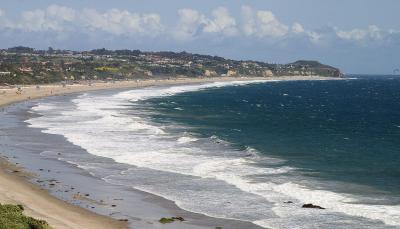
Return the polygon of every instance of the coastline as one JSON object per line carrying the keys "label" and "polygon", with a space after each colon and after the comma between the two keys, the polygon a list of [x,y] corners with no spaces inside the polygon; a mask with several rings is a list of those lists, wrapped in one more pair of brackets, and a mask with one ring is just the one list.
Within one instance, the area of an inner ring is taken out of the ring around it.
{"label": "coastline", "polygon": [[52,196],[45,190],[29,182],[25,172],[20,172],[16,173],[15,166],[11,164],[3,159],[0,159],[0,183],[2,184],[0,188],[0,202],[3,204],[20,204],[24,206],[24,214],[35,218],[47,221],[53,228],[74,228],[78,229],[93,228],[111,228],[122,229],[128,227],[126,222],[119,221],[108,217],[102,216],[84,209],[80,207],[67,203]]}
{"label": "coastline", "polygon": [[[0,203],[12,203],[23,204],[26,210],[26,214],[33,217],[46,220],[50,225],[56,228],[127,228],[129,224],[108,217],[99,215],[93,212],[58,199],[43,189],[33,184],[29,180],[29,176],[22,172],[14,173],[11,171],[15,171],[10,163],[3,161],[0,165],[0,183],[5,184],[0,187]],[[0,106],[2,107],[13,103],[55,95],[63,95],[88,91],[111,89],[136,88],[141,87],[161,85],[189,84],[221,81],[260,80],[268,80],[272,81],[279,80],[318,80],[335,79],[337,78],[317,77],[289,77],[267,78],[254,77],[234,78],[225,77],[221,78],[193,79],[159,80],[143,80],[138,82],[134,81],[124,81],[112,83],[94,83],[90,86],[86,84],[70,85],[64,87],[61,85],[47,85],[41,86],[39,90],[34,86],[23,87],[22,94],[17,94],[15,89],[0,89],[0,92],[5,91],[5,93],[0,95]]]}
{"label": "coastline", "polygon": [[21,86],[22,92],[21,94],[17,94],[17,88],[0,88],[0,107],[13,103],[50,96],[71,94],[72,93],[110,89],[134,88],[151,86],[164,85],[184,84],[201,83],[224,81],[238,81],[261,80],[273,81],[280,80],[280,81],[287,80],[293,81],[300,80],[339,80],[342,78],[311,76],[282,76],[280,77],[224,77],[202,78],[188,78],[166,79],[151,79],[135,81],[96,82],[89,85],[89,82],[85,81],[81,84],[77,84],[67,85],[64,87],[60,84],[39,85],[39,90],[35,85]]}

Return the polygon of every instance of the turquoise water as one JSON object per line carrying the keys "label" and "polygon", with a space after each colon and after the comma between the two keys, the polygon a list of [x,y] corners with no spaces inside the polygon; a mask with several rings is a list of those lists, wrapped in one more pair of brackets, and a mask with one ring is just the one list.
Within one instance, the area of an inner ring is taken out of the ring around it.
{"label": "turquoise water", "polygon": [[[400,192],[400,78],[372,76],[355,80],[337,81],[289,82],[278,82],[219,88],[174,95],[145,101],[156,113],[152,119],[159,122],[177,122],[191,127],[191,131],[206,136],[215,136],[235,144],[239,148],[252,147],[262,154],[285,159],[287,165],[298,169],[309,177],[317,179],[349,182],[374,187],[377,192],[381,191],[396,196],[390,201],[397,202]],[[349,190],[341,190],[351,192],[363,192],[368,190]]]}

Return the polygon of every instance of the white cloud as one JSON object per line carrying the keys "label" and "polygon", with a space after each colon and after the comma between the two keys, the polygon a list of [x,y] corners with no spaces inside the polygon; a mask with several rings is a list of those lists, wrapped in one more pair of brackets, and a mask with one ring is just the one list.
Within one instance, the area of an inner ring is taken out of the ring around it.
{"label": "white cloud", "polygon": [[296,34],[302,33],[306,31],[304,29],[303,27],[300,23],[296,22],[292,25],[292,32]]}
{"label": "white cloud", "polygon": [[275,17],[273,13],[269,11],[258,11],[257,13],[257,17],[259,21],[259,28],[260,36],[281,37],[287,34],[288,32],[288,26],[285,25],[280,23]]}
{"label": "white cloud", "polygon": [[306,33],[310,39],[311,42],[315,43],[319,43],[323,37],[323,34],[313,31],[306,31]]}
{"label": "white cloud", "polygon": [[347,40],[362,40],[367,36],[367,32],[365,30],[357,29],[352,29],[354,30],[346,31],[338,31],[337,34],[338,37]]}
{"label": "white cloud", "polygon": [[161,18],[159,14],[151,13],[147,14],[143,14],[142,16],[141,23],[145,30],[149,30],[151,34],[148,34],[152,36],[159,35],[162,31],[164,29],[162,24],[161,22]]}
{"label": "white cloud", "polygon": [[104,13],[101,13],[96,10],[92,9],[83,9],[80,19],[83,24],[83,26],[91,31],[101,31],[113,34],[114,35],[141,35],[156,36],[162,31],[163,27],[161,24],[161,17],[157,14],[144,14],[132,13],[128,11],[124,10],[112,9]]}
{"label": "white cloud", "polygon": [[289,30],[288,26],[280,22],[271,11],[254,11],[251,7],[247,6],[243,6],[242,9],[243,21],[244,19],[242,29],[245,35],[249,36],[264,37],[269,37],[276,38],[285,36]]}
{"label": "white cloud", "polygon": [[208,18],[203,14],[195,10],[191,9],[182,9],[178,10],[179,20],[173,34],[174,37],[179,40],[189,40],[205,34],[221,34],[225,36],[233,36],[238,34],[238,30],[236,27],[236,20],[232,17],[227,9],[223,7],[218,7],[212,11],[212,18]]}
{"label": "white cloud", "polygon": [[192,9],[180,9],[179,11],[178,9],[179,20],[178,24],[174,31],[173,35],[176,39],[181,40],[188,40],[194,38],[198,32],[200,25],[204,24],[206,20],[204,16],[197,11]]}
{"label": "white cloud", "polygon": [[220,7],[213,10],[212,14],[214,18],[212,20],[208,20],[203,30],[207,33],[222,33],[227,36],[231,36],[236,35],[238,31],[236,27],[236,22],[235,18],[231,17],[229,12],[227,8],[221,7]]}
{"label": "white cloud", "polygon": [[346,41],[365,44],[377,43],[398,43],[400,32],[395,30],[385,30],[373,25],[366,28],[358,28],[350,30],[343,30],[333,27],[324,27],[318,30],[312,30],[308,29],[300,23],[295,21],[289,26],[279,20],[272,11],[254,9],[249,6],[241,6],[241,17],[232,15],[227,8],[217,7],[207,14],[193,9],[178,9],[179,20],[168,27],[163,26],[159,13],[140,13],[117,9],[112,9],[105,11],[99,11],[93,8],[83,9],[76,9],[54,4],[45,8],[26,11],[23,11],[19,17],[13,19],[6,17],[5,12],[0,8],[0,30],[8,30],[30,32],[52,32],[57,36],[67,36],[74,33],[97,36],[107,34],[111,36],[119,36],[138,39],[145,37],[155,37],[162,36],[166,38],[173,38],[177,41],[191,41],[199,38],[206,39],[233,37],[244,37],[250,41],[260,40],[267,41],[273,41],[280,40],[293,41],[299,38],[317,45],[329,44],[338,41]]}
{"label": "white cloud", "polygon": [[45,11],[41,10],[37,9],[39,10],[27,11],[23,12],[22,15],[22,19],[16,26],[16,27],[26,31],[45,31],[50,30],[61,31],[62,29],[56,20],[52,20],[47,16]]}
{"label": "white cloud", "polygon": [[47,8],[47,14],[51,17],[58,18],[65,21],[72,21],[74,20],[76,16],[76,12],[74,9],[62,6],[56,5],[52,5]]}
{"label": "white cloud", "polygon": [[9,28],[11,28],[13,26],[11,22],[5,17],[6,15],[6,14],[1,8],[0,10],[0,29]]}
{"label": "white cloud", "polygon": [[62,6],[56,5],[51,5],[45,9],[39,9],[28,11],[23,11],[21,15],[21,19],[13,23],[9,23],[9,28],[20,29],[26,31],[32,32],[43,31],[65,31],[67,27],[65,23],[69,22],[70,23],[74,21],[76,13],[74,9]]}
{"label": "white cloud", "polygon": [[73,10],[74,9],[58,5],[51,5],[45,9],[39,9],[28,11],[22,11],[20,19],[8,24],[8,27],[15,30],[20,30],[30,32],[42,32],[47,31],[64,32],[71,31],[75,32],[100,31],[106,32],[115,35],[124,35],[128,36],[137,35],[156,36],[160,34],[163,29],[160,16],[157,14],[152,13],[144,14],[134,13],[124,10],[112,9],[102,13],[94,9]]}
{"label": "white cloud", "polygon": [[377,40],[381,40],[382,39],[384,35],[382,30],[378,27],[374,25],[370,25],[367,29],[355,29],[347,31],[342,30],[338,30],[336,33],[338,37],[344,40],[355,41],[363,41],[367,39]]}
{"label": "white cloud", "polygon": [[247,6],[242,6],[242,12],[243,22],[242,29],[245,35],[249,36],[253,34],[255,31],[255,22],[253,14],[254,14],[253,10],[251,7]]}

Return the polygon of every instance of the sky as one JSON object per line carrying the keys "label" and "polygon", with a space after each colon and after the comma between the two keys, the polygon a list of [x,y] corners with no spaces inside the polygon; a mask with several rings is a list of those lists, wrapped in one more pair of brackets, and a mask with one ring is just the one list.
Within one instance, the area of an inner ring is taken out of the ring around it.
{"label": "sky", "polygon": [[315,60],[338,67],[345,73],[380,74],[392,74],[394,69],[400,68],[400,0],[228,0],[72,0],[0,0],[0,49],[21,45],[41,49],[52,47],[57,49],[86,50],[99,48],[116,49],[139,49],[145,51],[185,51],[195,53],[215,55],[240,60],[255,60],[273,63],[289,63],[300,59]]}

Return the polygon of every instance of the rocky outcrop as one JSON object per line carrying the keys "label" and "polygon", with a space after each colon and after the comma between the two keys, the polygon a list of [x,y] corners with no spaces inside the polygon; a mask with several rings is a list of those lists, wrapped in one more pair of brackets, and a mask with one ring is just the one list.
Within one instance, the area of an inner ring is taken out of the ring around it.
{"label": "rocky outcrop", "polygon": [[303,208],[307,208],[320,209],[326,209],[322,207],[317,205],[314,205],[310,203],[311,204],[305,204],[301,207]]}

